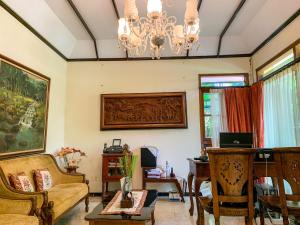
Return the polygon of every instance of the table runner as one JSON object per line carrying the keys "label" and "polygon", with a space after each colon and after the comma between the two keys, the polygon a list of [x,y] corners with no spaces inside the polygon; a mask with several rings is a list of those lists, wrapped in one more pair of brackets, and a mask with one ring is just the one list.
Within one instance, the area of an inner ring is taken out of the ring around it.
{"label": "table runner", "polygon": [[122,197],[122,192],[120,191],[118,191],[114,197],[100,214],[105,215],[116,215],[120,214],[135,215],[140,215],[145,201],[147,196],[147,191],[145,190],[141,190],[143,191],[132,191],[132,195],[134,199],[134,206],[131,208],[121,208],[120,205]]}

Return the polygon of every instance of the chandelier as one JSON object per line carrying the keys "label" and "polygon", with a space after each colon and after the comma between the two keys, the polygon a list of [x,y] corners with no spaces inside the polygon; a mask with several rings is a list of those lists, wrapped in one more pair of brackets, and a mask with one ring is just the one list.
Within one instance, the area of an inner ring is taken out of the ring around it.
{"label": "chandelier", "polygon": [[162,4],[161,0],[147,0],[147,17],[139,17],[136,5],[135,0],[125,0],[124,17],[119,19],[118,38],[120,46],[131,55],[136,56],[140,56],[144,54],[149,44],[152,58],[157,58],[158,60],[161,56],[161,52],[165,47],[166,42],[168,42],[171,50],[178,55],[187,50],[191,49],[194,44],[198,41],[200,29],[199,28],[199,17],[197,9],[197,0],[186,0],[186,9],[184,19],[184,25],[176,25],[177,20],[175,16],[168,16],[166,11],[162,11]]}

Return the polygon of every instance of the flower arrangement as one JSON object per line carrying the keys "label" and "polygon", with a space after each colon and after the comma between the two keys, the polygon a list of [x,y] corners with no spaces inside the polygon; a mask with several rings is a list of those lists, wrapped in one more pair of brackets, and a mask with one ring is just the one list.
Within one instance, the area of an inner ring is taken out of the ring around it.
{"label": "flower arrangement", "polygon": [[81,157],[86,156],[86,153],[82,151],[79,149],[74,148],[70,147],[62,147],[59,151],[54,154],[55,157],[60,157],[58,158],[64,162],[62,162],[65,168],[66,167],[78,167],[79,162],[81,161]]}

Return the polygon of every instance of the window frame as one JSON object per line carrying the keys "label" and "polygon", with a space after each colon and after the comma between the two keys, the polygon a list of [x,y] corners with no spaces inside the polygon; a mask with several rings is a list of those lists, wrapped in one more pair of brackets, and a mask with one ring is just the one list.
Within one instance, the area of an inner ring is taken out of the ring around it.
{"label": "window frame", "polygon": [[[222,73],[218,74],[200,74],[198,75],[199,83],[199,100],[200,120],[200,134],[201,146],[203,150],[207,147],[211,147],[212,146],[212,142],[211,138],[206,138],[205,127],[205,122],[204,103],[204,97],[203,97],[205,93],[210,93],[211,88],[212,89],[220,89],[233,88],[231,87],[202,87],[201,84],[201,78],[204,77],[210,76],[219,77],[225,77],[236,76],[240,75],[244,76],[244,79],[245,85],[242,87],[249,86],[249,73]],[[236,86],[236,88],[237,88],[242,86]]]}
{"label": "window frame", "polygon": [[[256,81],[258,81],[262,80],[270,75],[274,73],[276,73],[276,71],[281,69],[283,67],[281,67],[275,71],[265,76],[263,76],[259,77],[258,75],[260,70],[267,66],[269,64],[270,64],[276,60],[289,51],[292,50],[294,55],[294,58],[292,62],[295,62],[299,56],[299,54],[297,57],[297,52],[296,48],[299,44],[300,46],[300,38],[298,39],[288,46],[286,47],[274,56],[261,65],[255,69],[256,77]],[[287,66],[289,64],[288,62]],[[285,66],[284,64],[283,68]]]}

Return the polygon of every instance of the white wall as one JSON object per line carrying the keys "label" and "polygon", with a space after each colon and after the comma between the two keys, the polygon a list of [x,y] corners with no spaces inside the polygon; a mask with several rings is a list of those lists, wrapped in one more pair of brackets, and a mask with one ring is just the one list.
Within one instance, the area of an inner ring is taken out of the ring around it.
{"label": "white wall", "polygon": [[0,25],[1,29],[0,40],[0,53],[41,73],[51,78],[50,100],[49,105],[48,127],[47,140],[47,152],[52,152],[64,145],[64,127],[65,105],[65,93],[66,79],[67,63],[34,35],[32,33],[1,7],[0,8]]}
{"label": "white wall", "polygon": [[295,41],[300,38],[300,18],[299,16],[282,31],[276,36],[266,45],[255,54],[252,57],[252,68],[253,80],[256,81],[256,69],[287,47]]}
{"label": "white wall", "polygon": [[[197,157],[200,153],[199,97],[198,88],[198,73],[212,73],[249,72],[249,58],[237,58],[233,59],[205,59],[201,60],[141,61],[106,62],[74,62],[68,64],[67,93],[65,125],[65,145],[77,147],[87,152],[88,156],[81,163],[81,172],[85,172],[90,180],[91,192],[101,192],[101,155],[104,143],[108,142],[110,145],[113,138],[121,138],[124,143],[128,143],[133,151],[138,152],[138,148],[144,145],[152,145],[156,146],[161,150],[160,158],[160,162],[163,163],[167,160],[173,165],[176,174],[186,178],[188,171],[188,163],[186,159],[189,157]],[[188,129],[172,129],[138,130],[100,131],[100,94],[105,93],[125,93],[166,92],[169,91],[186,91],[187,95]],[[134,181],[134,185],[137,189],[141,187],[141,171],[140,168],[135,174]]]}

